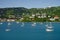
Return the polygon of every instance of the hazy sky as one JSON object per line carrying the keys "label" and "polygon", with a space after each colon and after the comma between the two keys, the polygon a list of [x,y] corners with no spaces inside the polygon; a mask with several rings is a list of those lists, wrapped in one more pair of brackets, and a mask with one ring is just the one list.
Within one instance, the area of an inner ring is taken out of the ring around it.
{"label": "hazy sky", "polygon": [[33,8],[41,8],[49,6],[60,6],[60,0],[0,0],[0,8],[11,7],[20,7]]}

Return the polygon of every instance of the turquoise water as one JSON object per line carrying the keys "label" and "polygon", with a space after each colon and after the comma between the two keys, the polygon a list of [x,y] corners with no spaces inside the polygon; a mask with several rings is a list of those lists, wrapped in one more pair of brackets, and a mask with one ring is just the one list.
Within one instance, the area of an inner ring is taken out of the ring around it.
{"label": "turquoise water", "polygon": [[[42,23],[38,22],[36,23],[32,26],[33,23],[31,22],[20,23],[22,22],[18,23],[14,22],[0,22],[0,40],[60,40],[60,23],[59,22],[55,23],[57,22],[52,22],[51,25],[53,26],[53,31],[48,32],[47,30],[46,32],[47,27],[46,29],[46,24],[50,24],[51,23]],[[6,29],[10,29],[10,31],[6,31]],[[10,23],[9,25],[7,24]]]}

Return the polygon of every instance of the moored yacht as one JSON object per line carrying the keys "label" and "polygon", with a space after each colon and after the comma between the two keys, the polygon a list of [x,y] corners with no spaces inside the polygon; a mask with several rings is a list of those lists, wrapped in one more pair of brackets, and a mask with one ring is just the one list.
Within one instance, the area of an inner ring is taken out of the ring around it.
{"label": "moored yacht", "polygon": [[53,27],[51,23],[51,21],[49,25],[48,24],[44,26],[46,26],[46,31],[51,32],[49,31],[53,31]]}
{"label": "moored yacht", "polygon": [[53,29],[46,29],[47,32],[49,32],[53,31]]}

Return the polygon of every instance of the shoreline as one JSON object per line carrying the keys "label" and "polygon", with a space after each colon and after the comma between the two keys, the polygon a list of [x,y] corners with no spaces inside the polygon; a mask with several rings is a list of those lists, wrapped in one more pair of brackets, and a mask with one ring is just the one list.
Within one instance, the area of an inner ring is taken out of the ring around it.
{"label": "shoreline", "polygon": [[45,19],[46,20],[44,21],[44,19],[40,20],[39,19],[37,20],[28,20],[24,19],[20,21],[20,19],[5,19],[7,18],[1,19],[0,17],[0,22],[55,22],[60,22],[60,21],[52,21]]}
{"label": "shoreline", "polygon": [[[21,21],[0,21],[1,22],[19,22]],[[48,22],[31,22],[33,23],[50,23]],[[22,23],[30,23],[30,22],[20,22]],[[60,22],[50,22],[53,23],[60,23]]]}

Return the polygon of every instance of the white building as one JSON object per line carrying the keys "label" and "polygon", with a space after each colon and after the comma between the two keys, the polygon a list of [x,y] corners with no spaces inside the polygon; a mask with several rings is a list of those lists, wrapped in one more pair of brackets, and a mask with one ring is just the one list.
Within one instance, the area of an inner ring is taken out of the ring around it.
{"label": "white building", "polygon": [[51,21],[55,21],[55,19],[53,18],[48,19]]}

